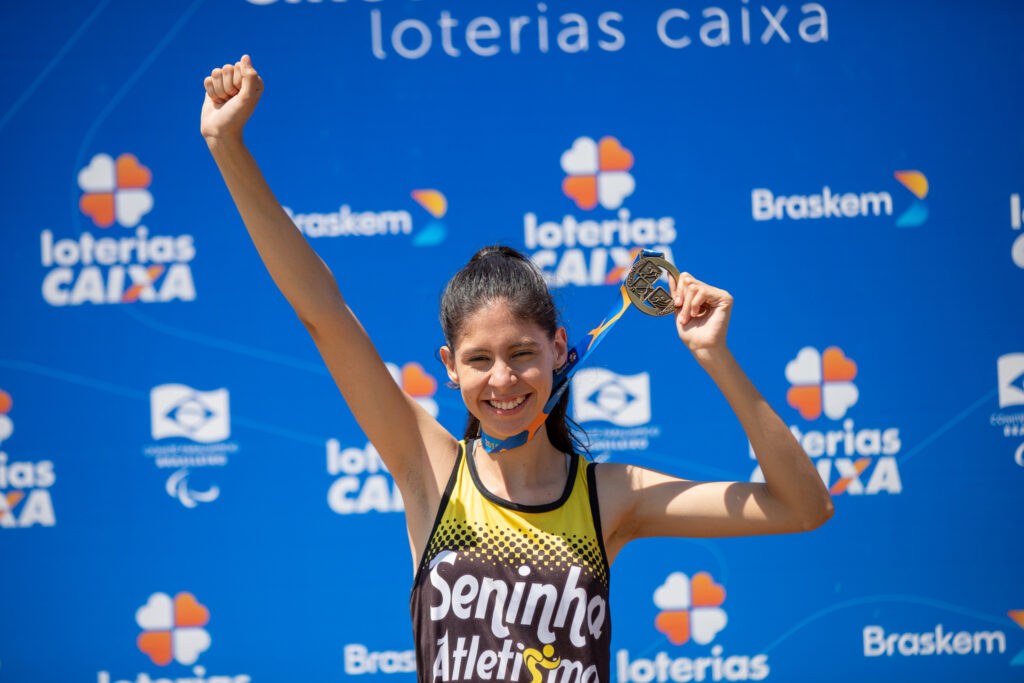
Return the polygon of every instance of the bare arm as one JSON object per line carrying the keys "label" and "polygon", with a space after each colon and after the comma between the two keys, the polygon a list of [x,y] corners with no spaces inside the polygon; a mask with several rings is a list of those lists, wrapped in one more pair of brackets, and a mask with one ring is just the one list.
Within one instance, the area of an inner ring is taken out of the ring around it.
{"label": "bare arm", "polygon": [[612,556],[630,539],[648,536],[732,536],[795,532],[814,529],[829,519],[833,511],[832,501],[814,466],[780,417],[757,391],[724,343],[733,298],[725,291],[708,286],[683,273],[677,286],[677,329],[698,362],[717,384],[741,423],[765,476],[765,484],[741,482],[694,482],[640,467],[625,465],[601,466],[597,476],[608,552]]}
{"label": "bare arm", "polygon": [[[244,143],[241,131],[262,93],[263,84],[246,55],[240,62],[214,70],[204,82],[207,92],[203,107],[201,131],[253,242],[270,275],[310,333],[353,414],[395,478],[408,507],[432,512],[455,455],[455,439],[396,385],[362,326],[344,301],[333,275],[283,210]],[[410,536],[422,535],[410,519]]]}

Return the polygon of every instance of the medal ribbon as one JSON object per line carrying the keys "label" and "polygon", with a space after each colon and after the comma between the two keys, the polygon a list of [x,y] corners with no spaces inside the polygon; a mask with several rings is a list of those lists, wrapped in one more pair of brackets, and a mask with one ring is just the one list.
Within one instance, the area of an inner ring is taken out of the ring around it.
{"label": "medal ribbon", "polygon": [[[571,377],[628,309],[631,304],[625,278],[619,289],[620,297],[600,324],[588,332],[569,353],[566,362],[554,372],[552,391],[541,412],[526,430],[505,439],[498,439],[490,436],[481,429],[480,436],[481,444],[488,453],[512,449],[523,445],[529,441],[544,424],[549,415],[569,386]],[[636,256],[633,265],[645,257],[663,257],[662,252],[643,250]]]}

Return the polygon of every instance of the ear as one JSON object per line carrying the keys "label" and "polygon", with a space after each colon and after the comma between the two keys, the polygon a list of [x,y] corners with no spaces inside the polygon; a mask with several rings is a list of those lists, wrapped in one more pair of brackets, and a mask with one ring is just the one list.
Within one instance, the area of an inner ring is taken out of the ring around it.
{"label": "ear", "polygon": [[555,352],[555,369],[562,367],[565,363],[568,355],[567,340],[567,334],[564,327],[558,327],[554,336]]}
{"label": "ear", "polygon": [[455,368],[454,355],[447,345],[440,347],[440,357],[446,368],[447,373],[451,382],[457,386],[459,383],[458,376]]}

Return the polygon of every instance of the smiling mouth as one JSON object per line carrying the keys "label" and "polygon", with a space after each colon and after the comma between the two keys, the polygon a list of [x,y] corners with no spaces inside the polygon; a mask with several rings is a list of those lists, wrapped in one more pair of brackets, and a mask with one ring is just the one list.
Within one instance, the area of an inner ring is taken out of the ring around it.
{"label": "smiling mouth", "polygon": [[486,402],[492,407],[501,410],[513,410],[523,403],[527,398],[526,394],[506,401],[502,401],[495,399],[488,399]]}

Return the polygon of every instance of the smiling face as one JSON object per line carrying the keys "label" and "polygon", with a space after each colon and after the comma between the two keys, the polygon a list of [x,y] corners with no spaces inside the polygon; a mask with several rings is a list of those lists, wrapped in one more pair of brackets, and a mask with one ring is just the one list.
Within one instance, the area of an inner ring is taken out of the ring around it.
{"label": "smiling face", "polygon": [[541,411],[551,392],[553,371],[565,362],[567,348],[565,328],[558,328],[553,338],[535,323],[516,318],[503,299],[486,303],[467,317],[453,349],[443,346],[441,353],[451,379],[460,386],[462,397],[469,411],[480,421],[484,432],[494,437],[505,438],[525,430]]}

